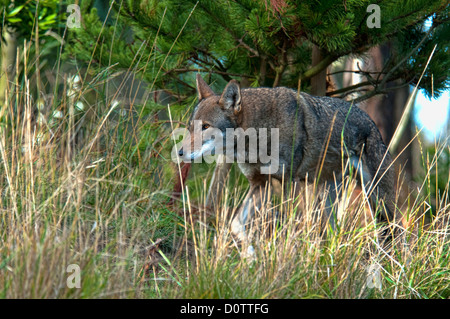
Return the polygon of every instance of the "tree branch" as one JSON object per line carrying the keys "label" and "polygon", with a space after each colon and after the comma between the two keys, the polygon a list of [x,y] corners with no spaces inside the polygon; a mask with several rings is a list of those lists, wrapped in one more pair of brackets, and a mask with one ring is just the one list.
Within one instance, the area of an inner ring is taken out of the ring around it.
{"label": "tree branch", "polygon": [[281,51],[280,66],[275,69],[276,73],[275,79],[273,85],[273,87],[275,87],[279,86],[280,82],[281,82],[282,76],[286,68],[287,62],[287,49],[286,51],[287,42],[285,39],[283,42],[283,47],[282,45]]}
{"label": "tree branch", "polygon": [[208,73],[208,72],[217,74],[230,76],[241,77],[251,78],[252,76],[244,74],[240,74],[227,72],[215,70],[214,69],[206,70],[199,69],[185,68],[181,68],[177,69],[173,69],[168,71],[163,75],[167,75],[173,72],[179,73],[194,72],[203,72]]}
{"label": "tree branch", "polygon": [[418,50],[423,43],[434,28],[432,25],[428,31],[417,45],[397,64],[391,69],[389,71],[383,78],[380,84],[381,87],[385,86],[391,75],[405,62]]}
{"label": "tree branch", "polygon": [[329,92],[326,93],[327,96],[331,96],[343,93],[345,93],[351,90],[357,89],[361,87],[370,85],[373,84],[369,81],[364,81],[366,82],[362,82],[349,86]]}
{"label": "tree branch", "polygon": [[318,64],[304,72],[301,76],[301,80],[307,80],[324,70],[326,68],[333,62],[338,58],[336,57],[331,55],[327,55],[324,59],[319,62]]}

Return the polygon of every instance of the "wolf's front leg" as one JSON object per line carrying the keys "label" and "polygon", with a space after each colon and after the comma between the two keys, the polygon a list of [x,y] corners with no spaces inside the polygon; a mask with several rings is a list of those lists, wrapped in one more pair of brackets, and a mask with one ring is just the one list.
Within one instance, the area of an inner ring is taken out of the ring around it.
{"label": "wolf's front leg", "polygon": [[260,210],[267,202],[269,194],[266,187],[263,185],[252,185],[249,191],[231,224],[231,228],[233,235],[237,237],[242,246],[242,256],[251,260],[255,260],[255,254],[253,246],[251,244],[248,232],[248,227],[254,216],[256,210]]}

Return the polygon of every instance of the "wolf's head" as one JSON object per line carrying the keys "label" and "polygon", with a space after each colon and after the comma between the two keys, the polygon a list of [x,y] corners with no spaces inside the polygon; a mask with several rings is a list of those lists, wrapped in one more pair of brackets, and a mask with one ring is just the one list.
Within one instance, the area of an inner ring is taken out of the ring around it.
{"label": "wolf's head", "polygon": [[195,107],[188,129],[189,133],[183,141],[178,151],[178,155],[182,160],[189,161],[199,158],[204,155],[214,154],[217,150],[218,146],[223,147],[225,140],[227,128],[237,128],[236,119],[241,110],[241,94],[239,85],[236,80],[232,80],[228,83],[223,92],[220,96],[215,94],[198,73],[196,78],[199,104]]}

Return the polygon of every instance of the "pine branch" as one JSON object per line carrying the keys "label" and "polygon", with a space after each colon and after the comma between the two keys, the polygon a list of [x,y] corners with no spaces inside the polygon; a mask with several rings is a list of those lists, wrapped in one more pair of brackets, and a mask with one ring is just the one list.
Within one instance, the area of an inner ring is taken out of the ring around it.
{"label": "pine branch", "polygon": [[347,73],[364,74],[364,75],[371,74],[378,74],[383,73],[379,71],[375,71],[357,70],[339,70],[341,71],[336,71],[326,74],[329,75],[334,75],[343,73]]}
{"label": "pine branch", "polygon": [[380,83],[380,87],[384,87],[389,79],[395,71],[413,55],[420,47],[427,38],[434,28],[432,25],[428,31],[417,45],[397,64],[391,69],[389,71],[383,78],[383,79]]}
{"label": "pine branch", "polygon": [[285,39],[283,42],[283,46],[281,49],[281,58],[279,59],[280,61],[280,66],[275,70],[276,72],[275,81],[274,79],[273,87],[275,87],[279,86],[283,74],[286,68],[287,64],[287,49],[286,51],[287,42]]}
{"label": "pine branch", "polygon": [[254,76],[250,75],[242,74],[227,72],[211,69],[202,69],[184,68],[180,68],[178,69],[172,69],[167,71],[164,75],[168,75],[171,73],[182,73],[193,72],[198,73],[196,72],[213,73],[223,75],[238,77],[244,78],[242,77],[251,78]]}
{"label": "pine branch", "polygon": [[362,82],[349,86],[329,92],[326,93],[327,96],[332,96],[336,95],[357,89],[361,87],[368,86],[372,84],[370,81],[364,81],[366,82]]}
{"label": "pine branch", "polygon": [[[383,71],[387,65],[387,62],[384,66],[382,71],[380,71],[377,78],[374,82],[372,78],[372,80],[363,82],[327,93],[327,96],[332,96],[338,94],[344,93],[340,97],[346,96],[356,89],[365,86],[372,85],[374,89],[364,95],[359,97],[352,100],[354,103],[358,103],[379,94],[384,94],[387,92],[392,90],[392,88],[387,88],[387,83],[394,81],[402,77],[402,74],[399,73],[395,76],[393,76],[400,66],[404,64],[420,47],[428,37],[434,28],[430,27],[428,31],[422,38],[420,42],[405,56],[392,68],[386,73]],[[381,77],[382,74],[385,74],[382,78]]]}
{"label": "pine branch", "polygon": [[323,60],[313,67],[312,67],[303,73],[300,77],[302,81],[307,80],[314,76],[318,74],[326,68],[338,58],[339,57],[329,54]]}

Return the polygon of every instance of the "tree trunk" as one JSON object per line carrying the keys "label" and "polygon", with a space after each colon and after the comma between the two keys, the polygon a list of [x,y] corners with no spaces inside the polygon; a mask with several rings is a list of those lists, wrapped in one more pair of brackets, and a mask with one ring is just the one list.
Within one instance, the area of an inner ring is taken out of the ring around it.
{"label": "tree trunk", "polygon": [[13,83],[15,75],[15,68],[17,49],[17,34],[14,29],[8,27],[3,29],[3,37],[4,41],[1,42],[1,59],[0,82],[0,109],[7,101],[8,97],[7,92],[11,93],[11,83]]}
{"label": "tree trunk", "polygon": [[[325,96],[326,92],[326,76],[327,68],[325,68],[317,74],[311,78],[311,93],[312,95],[321,96]],[[314,44],[312,51],[312,67],[316,66],[317,65],[323,60],[323,56],[321,52],[320,48],[315,45]]]}

